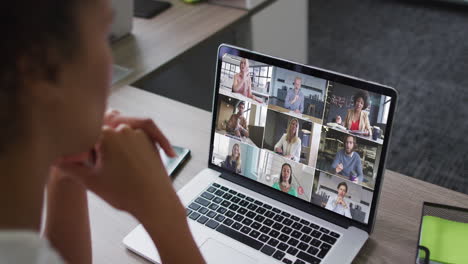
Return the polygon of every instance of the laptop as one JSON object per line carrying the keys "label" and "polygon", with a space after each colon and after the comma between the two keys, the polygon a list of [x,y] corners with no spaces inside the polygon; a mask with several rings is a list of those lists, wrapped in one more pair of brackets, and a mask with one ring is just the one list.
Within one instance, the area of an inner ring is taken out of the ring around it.
{"label": "laptop", "polygon": [[[207,263],[295,263],[351,263],[373,231],[384,172],[385,162],[397,100],[397,92],[389,87],[334,72],[273,57],[233,46],[223,44],[218,48],[211,134],[207,167],[177,193],[187,210],[187,220],[194,238]],[[160,262],[157,250],[141,224],[123,239],[123,243],[131,250],[153,262]]]}

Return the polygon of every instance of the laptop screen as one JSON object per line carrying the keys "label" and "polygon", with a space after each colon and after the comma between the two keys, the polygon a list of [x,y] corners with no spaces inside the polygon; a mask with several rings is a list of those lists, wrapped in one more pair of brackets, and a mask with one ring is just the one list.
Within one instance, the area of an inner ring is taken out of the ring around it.
{"label": "laptop screen", "polygon": [[226,49],[226,53],[219,54],[217,98],[214,107],[215,119],[211,163],[233,173],[246,177],[289,195],[365,224],[369,221],[383,145],[386,139],[385,134],[392,99],[388,96],[315,76],[302,70],[304,66],[288,69],[240,56],[242,53],[236,52],[228,53],[234,49]]}

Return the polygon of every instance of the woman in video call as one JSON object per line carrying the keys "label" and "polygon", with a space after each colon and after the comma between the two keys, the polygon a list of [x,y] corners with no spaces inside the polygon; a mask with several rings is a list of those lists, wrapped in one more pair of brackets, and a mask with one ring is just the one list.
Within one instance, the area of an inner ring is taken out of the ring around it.
{"label": "woman in video call", "polygon": [[239,93],[260,103],[263,103],[263,101],[252,94],[252,84],[251,79],[249,73],[249,63],[247,59],[243,58],[242,58],[240,62],[240,72],[234,75],[233,85],[232,90],[235,93]]}
{"label": "woman in video call", "polygon": [[327,203],[326,208],[327,209],[344,216],[351,218],[350,208],[349,207],[348,203],[345,198],[348,188],[347,184],[344,182],[340,182],[337,187],[338,195],[334,197],[330,196]]}
{"label": "woman in video call", "polygon": [[372,136],[371,128],[367,112],[363,111],[368,108],[369,104],[369,98],[368,93],[362,91],[358,91],[353,97],[354,108],[348,110],[346,116],[344,125],[348,130],[355,131],[363,132],[363,135],[368,136]]}
{"label": "woman in video call", "polygon": [[241,156],[239,144],[235,143],[232,148],[231,155],[228,155],[223,163],[222,167],[236,173],[241,173]]}
{"label": "woman in video call", "polygon": [[284,163],[281,168],[281,173],[279,178],[279,182],[276,182],[272,187],[281,191],[289,194],[293,196],[297,197],[297,193],[295,189],[291,186],[292,180],[292,170],[291,166],[287,163]]}
{"label": "woman in video call", "polygon": [[274,147],[275,152],[282,154],[285,158],[291,159],[299,163],[301,151],[301,140],[298,136],[298,129],[299,123],[298,119],[293,118],[289,123],[287,129],[287,133],[284,134]]}

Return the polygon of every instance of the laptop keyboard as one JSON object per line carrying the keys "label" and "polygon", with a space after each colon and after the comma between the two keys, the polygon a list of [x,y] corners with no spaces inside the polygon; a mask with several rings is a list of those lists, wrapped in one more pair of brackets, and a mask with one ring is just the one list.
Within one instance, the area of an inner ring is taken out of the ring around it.
{"label": "laptop keyboard", "polygon": [[213,183],[186,208],[188,218],[215,230],[287,264],[303,264],[307,263],[318,264],[327,254],[341,235],[318,225],[269,205],[221,185]]}

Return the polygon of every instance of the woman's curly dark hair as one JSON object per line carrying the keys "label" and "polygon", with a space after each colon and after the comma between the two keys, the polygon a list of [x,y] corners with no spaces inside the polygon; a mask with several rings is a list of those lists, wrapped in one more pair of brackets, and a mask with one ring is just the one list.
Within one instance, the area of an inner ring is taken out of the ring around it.
{"label": "woman's curly dark hair", "polygon": [[361,90],[357,92],[356,92],[353,97],[353,101],[354,105],[355,105],[358,98],[362,98],[364,102],[363,110],[368,108],[369,104],[369,94],[366,92]]}

